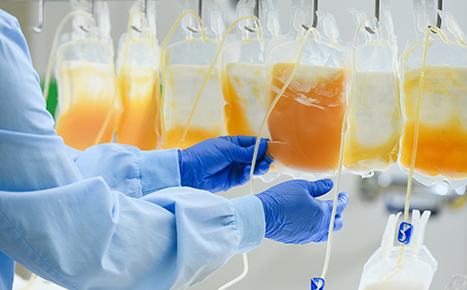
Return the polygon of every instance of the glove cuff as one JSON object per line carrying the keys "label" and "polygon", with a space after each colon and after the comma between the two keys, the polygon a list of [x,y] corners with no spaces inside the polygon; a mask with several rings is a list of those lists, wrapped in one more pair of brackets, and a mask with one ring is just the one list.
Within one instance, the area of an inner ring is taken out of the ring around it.
{"label": "glove cuff", "polygon": [[181,186],[185,186],[183,182],[183,175],[184,171],[183,166],[182,155],[181,150],[178,150],[178,160],[180,176],[180,184]]}
{"label": "glove cuff", "polygon": [[189,158],[187,150],[183,150],[178,150],[178,156],[180,172],[180,184],[181,186],[194,187],[193,184],[188,182],[190,179],[190,168],[186,168],[187,166],[186,162]]}
{"label": "glove cuff", "polygon": [[270,223],[271,217],[271,211],[269,210],[268,197],[268,196],[263,193],[258,193],[260,194],[254,195],[261,201],[262,205],[264,214],[265,222],[265,237],[268,238],[269,238],[269,233],[271,230],[271,221]]}

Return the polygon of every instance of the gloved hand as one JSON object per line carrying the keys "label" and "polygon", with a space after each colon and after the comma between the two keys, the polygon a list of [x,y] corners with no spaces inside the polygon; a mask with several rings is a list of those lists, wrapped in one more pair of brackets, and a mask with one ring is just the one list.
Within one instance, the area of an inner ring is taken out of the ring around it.
{"label": "gloved hand", "polygon": [[[214,192],[225,191],[235,186],[241,185],[249,181],[250,177],[251,164],[253,157],[256,137],[242,136],[226,136],[206,140],[184,150],[179,151],[179,160],[181,179],[181,185]],[[267,139],[262,139],[260,143],[254,174],[257,175],[265,174],[269,169],[272,160],[265,154],[267,147]]]}
{"label": "gloved hand", "polygon": [[[330,179],[325,179],[314,182],[310,182],[303,180],[295,180],[282,183],[256,195],[262,201],[265,215],[266,227],[265,237],[280,242],[296,244],[303,244],[313,242],[322,242],[327,240],[330,220],[332,211],[333,200],[322,201],[314,198],[325,194],[331,190],[334,182]],[[345,192],[339,194],[337,205],[336,216],[334,224],[334,231],[340,230],[343,225],[343,212],[348,202],[348,196]]]}

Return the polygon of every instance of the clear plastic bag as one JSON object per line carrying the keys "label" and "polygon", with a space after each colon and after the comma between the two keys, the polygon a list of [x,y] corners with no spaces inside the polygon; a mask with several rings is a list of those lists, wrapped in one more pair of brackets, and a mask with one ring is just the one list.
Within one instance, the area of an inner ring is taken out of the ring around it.
{"label": "clear plastic bag", "polygon": [[[164,93],[163,116],[164,148],[172,148],[177,147],[186,148],[206,139],[220,136],[225,134],[223,119],[223,107],[224,103],[217,68],[213,69],[210,75],[190,122],[188,121],[194,106],[197,95],[206,77],[225,28],[223,23],[222,8],[216,0],[208,0],[203,2],[207,12],[203,13],[206,26],[206,32],[198,25],[194,16],[186,13],[181,22],[181,27],[171,39],[182,39],[167,46],[163,52],[163,87]],[[197,1],[180,0],[181,11],[189,10],[196,11]],[[185,130],[187,134],[183,136]]]}
{"label": "clear plastic bag", "polygon": [[[264,93],[266,84],[265,75],[265,50],[266,46],[273,38],[277,37],[280,33],[279,13],[276,0],[262,0],[260,8],[261,39],[257,37],[257,33],[253,19],[247,19],[238,23],[238,28],[235,37],[237,40],[223,49],[220,57],[221,79],[223,94],[226,104],[224,107],[224,121],[228,135],[243,135],[256,136],[265,115],[265,106]],[[237,6],[237,14],[238,18],[249,15],[253,15],[253,11],[255,7],[255,0],[241,0]]]}
{"label": "clear plastic bag", "polygon": [[390,290],[394,289],[407,290],[428,290],[430,286],[433,276],[437,269],[437,262],[429,250],[424,244],[424,239],[425,227],[431,213],[427,210],[421,216],[418,210],[412,211],[412,218],[413,232],[411,240],[408,245],[398,246],[393,245],[395,229],[400,214],[390,216],[385,230],[383,236],[381,246],[369,259],[364,268],[359,287],[359,290]]}
{"label": "clear plastic bag", "polygon": [[[95,6],[97,27],[86,16],[80,15],[74,16],[72,34],[61,37],[65,41],[57,48],[55,73],[58,89],[58,104],[56,114],[56,130],[58,135],[62,136],[66,144],[77,149],[83,150],[95,144],[111,142],[117,127],[122,108],[121,101],[116,79],[113,59],[114,55],[112,43],[110,36],[110,27],[108,7],[105,2],[96,2]],[[88,10],[73,0],[73,3],[75,10]]]}
{"label": "clear plastic bag", "polygon": [[142,150],[161,149],[161,137],[160,118],[159,114],[160,108],[160,49],[157,42],[156,36],[155,13],[155,1],[147,1],[147,17],[138,12],[142,9],[142,0],[138,0],[132,7],[129,26],[130,34],[126,33],[120,37],[117,63],[118,80],[124,108],[117,131],[117,142],[138,147]]}
{"label": "clear plastic bag", "polygon": [[[268,154],[275,160],[274,165],[280,172],[299,178],[318,178],[326,176],[333,176],[338,168],[341,138],[341,129],[346,106],[344,63],[344,49],[340,39],[334,16],[317,11],[318,19],[318,27],[312,30],[306,43],[294,76],[281,98],[277,102],[268,119],[268,129],[272,140],[268,146]],[[294,70],[306,29],[301,25],[306,24],[311,26],[313,11],[311,1],[293,0],[292,5],[294,15],[293,26],[290,34],[272,43],[273,47],[269,55],[267,81],[268,85],[266,96],[268,106],[273,102]]]}
{"label": "clear plastic bag", "polygon": [[[404,131],[401,142],[401,151],[400,162],[402,170],[407,172],[411,163],[414,140],[418,141],[414,171],[414,177],[424,185],[444,184],[454,189],[467,184],[467,118],[467,61],[464,57],[467,53],[466,36],[450,13],[440,11],[443,28],[436,33],[429,31],[429,26],[435,26],[435,13],[433,0],[414,0],[414,9],[417,22],[417,39],[412,45],[408,46],[402,57],[402,89],[406,119]],[[419,115],[418,138],[414,139],[414,135],[417,131],[417,107],[420,85],[420,79],[422,64],[426,60],[422,84]],[[427,52],[425,53],[425,39],[430,32]]]}
{"label": "clear plastic bag", "polygon": [[346,170],[365,176],[371,176],[374,170],[383,171],[398,160],[399,144],[402,131],[402,115],[400,102],[399,83],[397,59],[397,45],[390,11],[387,0],[382,0],[381,5],[381,16],[378,22],[367,20],[367,15],[363,12],[358,12],[350,8],[348,9],[354,16],[358,25],[363,22],[360,28],[357,46],[347,55],[347,62],[349,105],[349,113],[347,121],[348,126],[344,150],[344,165]]}

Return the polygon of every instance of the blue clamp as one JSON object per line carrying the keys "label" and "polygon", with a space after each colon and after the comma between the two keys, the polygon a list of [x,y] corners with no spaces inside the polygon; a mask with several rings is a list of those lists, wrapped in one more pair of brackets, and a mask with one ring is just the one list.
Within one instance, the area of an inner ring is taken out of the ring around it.
{"label": "blue clamp", "polygon": [[399,229],[398,240],[400,242],[404,244],[408,244],[410,241],[413,230],[413,226],[410,223],[402,222]]}
{"label": "blue clamp", "polygon": [[320,278],[312,278],[311,281],[311,290],[323,290],[324,288],[325,283],[324,279]]}

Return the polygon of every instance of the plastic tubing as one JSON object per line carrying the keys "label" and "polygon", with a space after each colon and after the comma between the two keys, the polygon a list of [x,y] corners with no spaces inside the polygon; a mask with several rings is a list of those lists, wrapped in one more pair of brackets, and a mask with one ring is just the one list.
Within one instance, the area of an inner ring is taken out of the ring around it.
{"label": "plastic tubing", "polygon": [[62,31],[65,24],[73,17],[77,15],[83,15],[88,17],[91,21],[91,25],[93,26],[91,30],[92,32],[92,36],[95,37],[95,32],[96,24],[93,17],[91,13],[80,10],[76,10],[78,11],[73,11],[67,14],[62,20],[59,24],[55,33],[51,52],[50,54],[46,72],[46,77],[44,87],[44,99],[47,100],[49,91],[50,81],[52,68],[55,58],[56,51],[58,44],[58,39]]}
{"label": "plastic tubing", "polygon": [[[116,87],[120,83],[122,76],[122,72],[125,66],[127,58],[130,41],[130,37],[134,15],[137,14],[141,17],[143,25],[144,34],[143,36],[146,41],[148,27],[146,19],[142,13],[138,10],[134,10],[130,15],[129,22],[128,21],[126,40],[125,46],[124,57],[121,67],[119,71]],[[112,111],[110,107],[107,113],[106,117],[102,126],[100,130],[97,135],[93,145],[99,144],[102,137],[111,119]],[[117,91],[113,96],[111,104],[114,104],[117,95]]]}
{"label": "plastic tubing", "polygon": [[[165,59],[166,49],[168,42],[172,36],[176,28],[180,22],[186,14],[190,14],[194,16],[198,23],[201,33],[201,38],[203,42],[206,42],[207,40],[202,22],[198,15],[192,11],[188,10],[181,14],[175,22],[168,34],[162,46],[161,51],[161,78],[163,82],[166,78],[165,65]],[[160,116],[160,120],[163,142],[164,148],[168,148],[168,145],[166,136],[165,119],[164,115],[165,99],[165,88],[163,88],[161,95]]]}
{"label": "plastic tubing", "polygon": [[[263,44],[263,40],[261,32],[260,24],[258,18],[250,15],[239,18],[232,23],[227,29],[223,37],[220,42],[217,50],[204,81],[202,87],[201,87],[191,113],[183,134],[182,138],[180,142],[180,149],[183,144],[184,139],[187,133],[191,119],[192,118],[198,102],[201,96],[205,86],[213,69],[218,57],[226,38],[229,33],[235,26],[238,22],[248,19],[254,19],[256,26],[257,33],[259,41]],[[247,253],[243,253],[244,270],[241,275],[219,288],[218,290],[224,290],[237,283],[243,279],[247,274],[249,270],[248,260]]]}
{"label": "plastic tubing", "polygon": [[[332,246],[332,241],[335,217],[337,206],[338,194],[343,163],[344,148],[346,127],[347,119],[349,111],[349,106],[347,106],[344,116],[341,131],[341,139],[339,161],[336,184],[334,191],[334,197],[333,206],[329,228],[329,233],[326,252],[325,260],[321,277],[323,279],[325,279],[329,264]],[[251,194],[254,194],[253,180],[253,176],[256,159],[261,137],[266,123],[274,107],[282,96],[295,75],[302,56],[304,47],[306,43],[309,33],[315,28],[311,28],[307,32],[304,37],[303,41],[294,69],[279,93],[271,104],[265,117],[262,123],[257,137],[253,159],[250,174],[250,190]],[[358,34],[364,22],[374,17],[375,16],[369,16],[362,20],[357,28],[354,38],[353,45],[353,58],[355,58],[355,51]],[[353,71],[355,71],[355,60],[353,63]]]}
{"label": "plastic tubing", "polygon": [[184,142],[189,129],[190,124],[202,94],[216,63],[219,55],[224,43],[226,38],[230,32],[235,26],[238,22],[248,19],[254,19],[256,24],[257,28],[258,39],[262,42],[262,38],[260,28],[259,20],[255,16],[246,16],[239,18],[232,23],[227,29],[224,34],[219,44],[212,62],[209,68],[206,76],[199,91],[185,127],[179,144],[179,148],[182,148]]}
{"label": "plastic tubing", "polygon": [[[419,127],[420,121],[420,112],[421,100],[423,88],[425,72],[427,53],[430,35],[432,31],[438,33],[445,42],[446,40],[441,30],[436,27],[432,26],[428,30],[425,38],[423,55],[420,76],[418,93],[414,129],[414,139],[413,143],[411,159],[409,175],[408,179],[407,188],[406,199],[404,211],[404,221],[408,222],[409,211],[410,207],[410,200],[412,188],[412,183],[417,151],[418,147]],[[400,263],[403,256],[403,250],[405,244],[401,243],[398,259],[398,263]],[[409,53],[413,51],[413,49],[407,53],[404,58],[405,59]]]}
{"label": "plastic tubing", "polygon": [[[329,265],[332,247],[333,234],[335,217],[336,212],[337,208],[338,195],[340,184],[341,177],[343,166],[343,162],[345,141],[345,137],[347,125],[347,121],[350,109],[350,105],[352,101],[352,97],[353,95],[351,91],[348,101],[343,120],[342,124],[341,133],[341,140],[340,149],[339,162],[336,181],[336,185],[334,191],[333,210],[332,208],[331,220],[329,225],[329,229],[325,260],[323,270],[321,277],[323,279],[325,279]],[[355,33],[352,48],[352,73],[355,73],[356,69],[356,64],[355,60],[356,48],[358,36],[362,26],[367,21],[376,18],[373,16],[368,16],[360,22]],[[353,89],[353,85],[351,89]]]}
{"label": "plastic tubing", "polygon": [[32,284],[36,277],[36,274],[34,273],[32,273],[28,281],[27,285],[22,288],[22,290],[28,290]]}
{"label": "plastic tubing", "polygon": [[445,40],[444,36],[441,30],[434,26],[431,26],[428,31],[425,40],[423,56],[421,70],[420,75],[418,95],[417,101],[415,121],[414,139],[412,151],[411,161],[409,174],[407,188],[406,201],[404,211],[404,221],[408,223],[408,218],[410,205],[410,201],[412,185],[413,174],[414,170],[418,145],[420,114],[421,99],[424,81],[426,62],[428,46],[429,42],[429,38],[432,31],[437,33]]}
{"label": "plastic tubing", "polygon": [[[423,87],[427,54],[430,32],[435,32],[440,36],[442,40],[448,43],[449,42],[446,38],[443,33],[438,27],[430,26],[427,33],[424,44],[424,50],[420,75],[418,95],[417,101],[414,136],[414,142],[412,150],[411,162],[408,181],[406,201],[404,211],[404,221],[408,223],[408,218],[412,183],[412,179],[415,165],[416,155],[417,150],[418,146],[419,124],[419,113],[421,102],[421,98]],[[413,52],[413,51],[420,46],[418,45],[412,48],[405,53],[402,58],[404,64],[409,54]],[[467,46],[464,42],[456,41],[463,46]]]}
{"label": "plastic tubing", "polygon": [[235,284],[243,279],[247,274],[249,270],[248,258],[246,253],[244,253],[242,254],[244,265],[244,270],[241,275],[224,285],[217,290],[224,290]]}
{"label": "plastic tubing", "polygon": [[[310,33],[313,32],[316,38],[318,36],[316,33],[316,29],[313,27],[307,30],[303,38],[302,44],[299,51],[296,62],[290,76],[289,77],[284,84],[281,90],[269,107],[266,115],[262,122],[256,139],[253,158],[250,173],[250,194],[254,194],[253,178],[255,166],[262,134],[267,121],[275,106],[293,79],[298,69],[305,45]],[[227,289],[225,286],[231,286],[245,277],[248,271],[248,264],[246,258],[246,254],[242,254],[244,255],[244,261],[245,269],[243,274],[228,284],[221,288],[219,290]]]}

